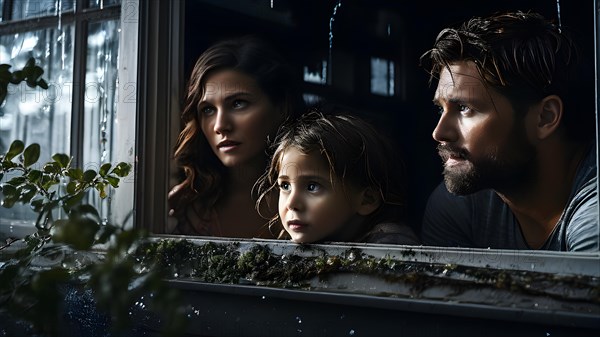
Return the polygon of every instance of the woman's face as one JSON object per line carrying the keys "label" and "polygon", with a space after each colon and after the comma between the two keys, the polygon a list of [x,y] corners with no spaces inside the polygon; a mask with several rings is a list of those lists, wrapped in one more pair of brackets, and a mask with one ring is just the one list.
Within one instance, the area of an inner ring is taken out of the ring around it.
{"label": "woman's face", "polygon": [[276,130],[282,120],[282,114],[273,104],[271,100],[252,77],[234,70],[220,70],[208,74],[205,84],[205,92],[199,103],[198,110],[201,129],[214,153],[225,166],[230,168],[255,163],[259,158],[262,165],[265,153],[267,136]]}

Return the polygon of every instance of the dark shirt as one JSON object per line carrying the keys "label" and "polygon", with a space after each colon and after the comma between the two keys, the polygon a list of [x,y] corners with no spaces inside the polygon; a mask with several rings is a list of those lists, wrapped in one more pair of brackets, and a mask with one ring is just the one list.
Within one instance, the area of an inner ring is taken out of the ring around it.
{"label": "dark shirt", "polygon": [[[519,223],[510,209],[493,190],[485,190],[465,196],[452,195],[442,182],[429,197],[423,220],[422,238],[424,245],[504,249],[530,249],[520,229]],[[551,235],[540,249],[558,251],[599,251],[598,198],[597,192],[596,149],[593,145],[578,169],[567,205]]]}

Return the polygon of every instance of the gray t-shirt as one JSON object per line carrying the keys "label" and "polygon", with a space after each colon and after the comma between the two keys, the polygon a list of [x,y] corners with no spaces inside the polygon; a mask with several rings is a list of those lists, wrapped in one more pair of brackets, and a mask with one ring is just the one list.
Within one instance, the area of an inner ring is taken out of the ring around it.
{"label": "gray t-shirt", "polygon": [[[424,245],[481,248],[530,250],[523,236],[518,222],[511,210],[493,190],[485,190],[465,196],[455,196],[448,191],[442,182],[429,197],[423,220],[422,237]],[[598,198],[597,191],[596,150],[594,145],[578,169],[567,205],[552,234],[540,249],[558,251],[599,251]]]}

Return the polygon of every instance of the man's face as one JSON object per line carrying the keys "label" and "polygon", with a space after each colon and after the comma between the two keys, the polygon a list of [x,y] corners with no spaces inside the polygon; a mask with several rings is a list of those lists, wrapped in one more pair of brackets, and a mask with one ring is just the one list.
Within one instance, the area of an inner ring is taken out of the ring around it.
{"label": "man's face", "polygon": [[508,99],[485,85],[474,63],[470,62],[457,62],[441,72],[439,82],[435,93],[434,102],[440,109],[440,118],[432,136],[439,143],[438,150],[444,164],[444,178],[446,186],[451,193],[462,195],[469,194],[487,188],[508,192],[519,188],[530,179],[534,171],[536,152],[528,139],[523,117],[516,116],[513,108]]}

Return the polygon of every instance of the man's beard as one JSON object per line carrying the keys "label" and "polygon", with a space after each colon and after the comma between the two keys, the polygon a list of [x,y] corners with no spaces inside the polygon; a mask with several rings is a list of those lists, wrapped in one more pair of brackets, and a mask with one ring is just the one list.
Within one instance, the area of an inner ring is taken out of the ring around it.
{"label": "man's beard", "polygon": [[459,195],[467,195],[485,189],[493,189],[499,192],[508,194],[520,190],[532,182],[535,169],[535,161],[537,153],[534,147],[525,139],[523,134],[513,131],[509,137],[509,141],[488,152],[482,158],[473,158],[466,150],[455,148],[450,145],[438,145],[438,150],[444,162],[452,155],[466,161],[457,167],[444,167],[444,182],[449,192]]}

